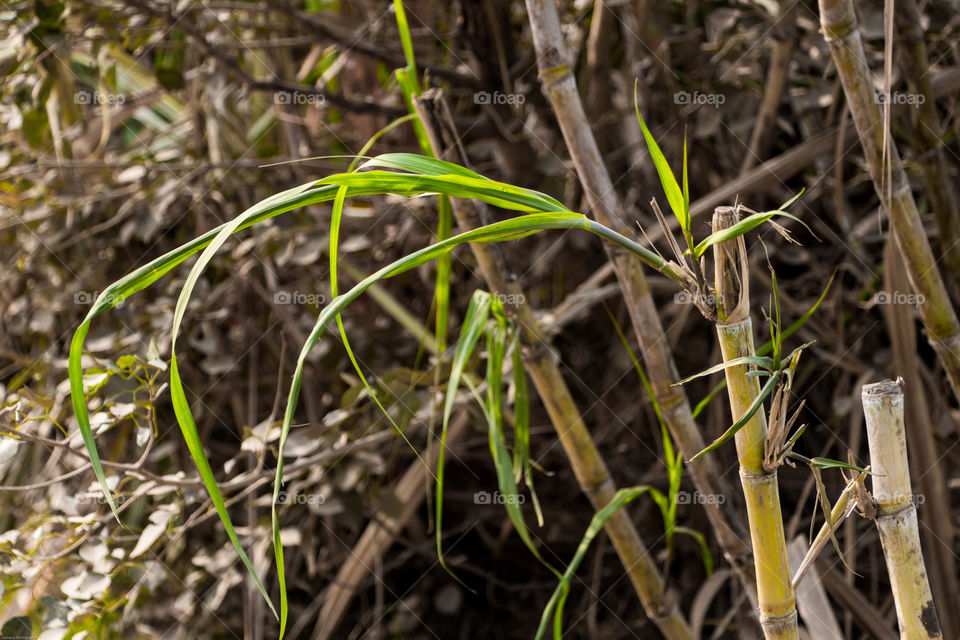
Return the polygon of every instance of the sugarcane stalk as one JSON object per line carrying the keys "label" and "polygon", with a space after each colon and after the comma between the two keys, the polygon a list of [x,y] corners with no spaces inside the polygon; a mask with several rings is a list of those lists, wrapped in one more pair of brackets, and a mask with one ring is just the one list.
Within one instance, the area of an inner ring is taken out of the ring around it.
{"label": "sugarcane stalk", "polygon": [[890,578],[902,640],[941,639],[942,635],[924,563],[918,529],[917,511],[910,481],[904,422],[904,396],[900,384],[889,379],[878,383],[863,385],[862,396],[872,469],[872,488],[877,510],[876,521]]}
{"label": "sugarcane stalk", "polygon": [[[950,513],[951,492],[948,486],[946,465],[937,438],[936,431],[922,380],[922,358],[918,350],[914,310],[910,305],[885,305],[885,313],[891,344],[892,358],[889,366],[904,378],[905,421],[911,426],[906,434],[911,468],[917,481],[916,491],[923,494],[925,507],[919,514],[921,529],[921,541],[925,548],[930,582],[935,599],[939,602],[944,602],[960,593],[954,544],[956,534],[953,522],[940,514]],[[906,290],[909,286],[902,262],[898,263],[897,249],[892,241],[888,241],[883,254],[884,264],[883,281],[886,291]],[[955,608],[940,611],[941,629],[946,638],[956,638],[960,623]]]}
{"label": "sugarcane stalk", "polygon": [[919,309],[930,342],[946,372],[956,397],[960,400],[960,323],[952,306],[924,229],[896,146],[883,125],[872,85],[859,29],[851,0],[819,0],[821,24],[839,74],[864,152],[867,165],[882,206],[887,213],[911,282],[920,300]]}
{"label": "sugarcane stalk", "polygon": [[[776,469],[769,469],[764,466],[767,432],[766,413],[760,408],[735,435],[740,474],[747,510],[755,563],[760,623],[767,640],[798,640],[798,631],[795,592],[792,584],[780,504]],[[724,363],[746,356],[756,356],[749,302],[749,270],[744,239],[740,237],[715,245],[715,285],[717,320],[716,329]],[[752,365],[726,367],[725,372],[732,418],[735,423],[746,415],[760,394],[760,383],[757,375],[749,375]],[[739,219],[737,208],[719,206],[714,213],[713,232],[732,227]]]}
{"label": "sugarcane stalk", "polygon": [[[564,42],[554,0],[526,0],[543,89],[552,106],[585,193],[589,209],[586,213],[602,224],[628,235],[635,233],[632,227],[624,222],[614,187],[604,164],[583,107]],[[704,448],[703,438],[693,419],[689,402],[683,388],[673,386],[679,378],[641,263],[622,252],[607,245],[606,249],[614,267],[657,401],[661,408],[670,434],[679,449],[689,458]],[[745,542],[746,532],[733,499],[708,501],[704,506],[717,541],[725,557],[737,574],[751,602],[755,602],[756,593],[750,548]],[[702,495],[733,496],[717,470],[714,458],[708,455],[686,464],[695,485]]]}
{"label": "sugarcane stalk", "polygon": [[[516,320],[519,329],[525,368],[542,400],[581,489],[597,512],[607,506],[617,492],[617,488],[548,346],[548,341],[518,285],[508,276],[510,272],[501,246],[484,243],[470,243],[470,247],[490,291],[504,301],[507,313]],[[666,590],[665,583],[627,511],[620,509],[611,516],[604,527],[639,598],[646,614],[668,640],[693,640],[692,632],[677,606],[676,599]],[[456,146],[457,135],[452,117],[440,92],[432,90],[414,102],[415,109],[438,155],[465,165],[467,159]],[[472,229],[483,223],[481,214],[483,203],[452,199],[454,217],[461,231]]]}

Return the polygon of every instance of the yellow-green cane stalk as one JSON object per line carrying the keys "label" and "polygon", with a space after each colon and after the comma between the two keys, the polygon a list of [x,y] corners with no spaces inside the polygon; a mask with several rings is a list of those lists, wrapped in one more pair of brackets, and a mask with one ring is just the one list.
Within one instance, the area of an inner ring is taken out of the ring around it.
{"label": "yellow-green cane stalk", "polygon": [[922,300],[919,309],[929,340],[946,372],[956,397],[960,398],[960,323],[950,301],[919,214],[895,144],[883,126],[868,68],[853,6],[851,0],[819,0],[821,24],[844,88],[846,99],[862,144],[867,165],[879,198],[891,221],[891,228],[907,269],[910,281]]}
{"label": "yellow-green cane stalk", "polygon": [[[795,596],[787,553],[780,503],[776,469],[769,470],[764,466],[767,426],[765,413],[761,409],[736,433],[735,440],[753,548],[761,627],[767,640],[797,640],[798,628]],[[740,237],[719,243],[714,247],[717,322],[716,328],[724,362],[755,355],[754,339],[749,304],[749,273],[744,239]],[[735,423],[746,415],[761,393],[759,377],[749,374],[753,365],[744,364],[725,368],[732,418]],[[721,231],[735,225],[739,217],[737,210],[731,207],[718,207],[714,214],[713,232]]]}
{"label": "yellow-green cane stalk", "polygon": [[902,640],[941,639],[942,635],[924,563],[919,537],[917,512],[910,480],[904,425],[904,395],[899,383],[888,380],[863,386],[862,399],[871,460],[873,493],[876,504],[876,521],[890,578]]}

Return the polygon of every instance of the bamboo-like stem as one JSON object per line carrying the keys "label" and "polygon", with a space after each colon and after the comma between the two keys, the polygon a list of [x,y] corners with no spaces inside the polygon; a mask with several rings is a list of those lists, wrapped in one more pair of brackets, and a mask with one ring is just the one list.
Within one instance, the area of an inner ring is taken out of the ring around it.
{"label": "bamboo-like stem", "polygon": [[[632,229],[623,222],[614,187],[604,164],[585,114],[564,46],[564,41],[554,0],[526,0],[543,89],[550,101],[588,201],[589,213],[600,223],[630,236]],[[704,441],[692,417],[692,412],[684,389],[672,386],[679,378],[641,263],[622,252],[607,245],[606,249],[613,264],[644,359],[654,395],[661,408],[671,436],[687,458],[704,449]],[[740,579],[749,598],[754,602],[756,592],[749,547],[745,542],[745,531],[734,500],[711,500],[704,506],[719,545]],[[696,488],[704,495],[732,496],[717,470],[713,457],[705,456],[687,465]]]}
{"label": "bamboo-like stem", "polygon": [[[919,309],[929,340],[946,372],[956,397],[960,400],[960,323],[950,301],[925,232],[895,144],[883,126],[874,93],[853,6],[851,0],[819,0],[821,23],[841,80],[877,194],[891,221],[891,226],[914,289],[922,298]],[[885,143],[888,163],[884,161]]]}
{"label": "bamboo-like stem", "polygon": [[928,71],[930,67],[919,13],[915,0],[896,0],[895,5],[895,18],[899,28],[899,38],[904,41],[905,50],[901,50],[900,63],[909,84],[922,100],[916,107],[916,117],[911,119],[914,142],[918,152],[918,160],[922,168],[931,206],[936,219],[946,272],[954,282],[960,278],[960,213],[954,183],[950,178],[945,156],[941,122],[937,111]]}
{"label": "bamboo-like stem", "polygon": [[[767,430],[767,418],[762,408],[736,433],[735,440],[753,547],[761,626],[767,640],[798,640],[798,626],[795,595],[792,583],[781,511],[776,470],[768,470],[764,465]],[[749,308],[749,270],[743,236],[715,245],[715,281],[717,304],[717,334],[724,362],[756,354]],[[753,367],[746,365],[725,368],[732,419],[739,422],[760,394],[759,377],[748,374]],[[737,209],[730,207],[720,207],[714,212],[713,232],[732,227],[739,219]]]}
{"label": "bamboo-like stem", "polygon": [[[491,293],[500,297],[519,326],[526,370],[544,404],[579,485],[597,511],[608,505],[615,495],[617,488],[549,349],[547,339],[515,281],[507,276],[510,272],[500,246],[473,242],[470,247]],[[666,590],[664,581],[627,512],[621,508],[605,524],[605,529],[626,571],[646,613],[668,640],[692,640],[693,636],[674,599]],[[437,153],[464,164],[466,160],[455,146],[458,138],[444,100],[439,92],[430,91],[413,103]],[[452,202],[454,216],[462,232],[482,225],[482,203],[471,204],[455,198]]]}
{"label": "bamboo-like stem", "polygon": [[890,578],[899,624],[901,640],[942,639],[942,635],[924,564],[918,529],[917,512],[910,480],[904,426],[904,408],[903,391],[897,382],[887,380],[863,386],[862,399],[869,445],[871,465],[873,471],[872,486],[877,509],[876,521]]}
{"label": "bamboo-like stem", "polygon": [[[893,356],[889,366],[904,378],[905,418],[910,427],[906,434],[911,466],[918,485],[915,490],[924,496],[924,508],[919,514],[921,529],[921,541],[925,549],[930,582],[935,599],[939,602],[946,602],[960,592],[956,570],[956,557],[953,552],[956,533],[950,518],[943,518],[942,514],[949,513],[951,497],[947,482],[942,450],[938,445],[933,422],[921,375],[921,363],[915,329],[915,314],[912,306],[897,304],[884,305]],[[898,260],[897,250],[890,238],[884,250],[884,286],[887,291],[903,291],[909,287],[904,267]],[[945,637],[956,638],[960,625],[955,608],[941,609],[940,622]]]}

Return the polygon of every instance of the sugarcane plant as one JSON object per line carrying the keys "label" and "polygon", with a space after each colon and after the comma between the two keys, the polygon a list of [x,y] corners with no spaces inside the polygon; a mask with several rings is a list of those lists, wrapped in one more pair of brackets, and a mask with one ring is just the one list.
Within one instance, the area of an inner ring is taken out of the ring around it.
{"label": "sugarcane plant", "polygon": [[[674,255],[693,303],[716,327],[723,362],[676,384],[682,384],[699,377],[724,371],[733,424],[711,444],[691,458],[695,461],[731,439],[735,440],[754,553],[760,622],[767,640],[798,639],[796,600],[787,555],[777,480],[777,468],[798,461],[809,466],[816,480],[819,502],[832,533],[833,512],[820,475],[821,469],[834,468],[864,471],[853,464],[822,458],[808,458],[793,450],[806,425],[794,428],[804,404],[791,411],[789,405],[795,373],[806,343],[785,354],[780,305],[775,271],[771,268],[772,291],[771,308],[767,316],[770,334],[769,355],[758,355],[754,345],[754,334],[750,309],[750,273],[744,233],[766,222],[790,242],[796,242],[787,230],[772,219],[780,215],[804,224],[785,210],[802,192],[773,212],[755,212],[742,205],[718,207],[714,213],[712,235],[696,244],[690,229],[686,142],[683,156],[682,183],[678,181],[640,113],[635,94],[636,113],[666,198],[680,228],[685,248],[676,240],[655,198],[650,204]],[[705,255],[712,246],[714,261],[713,286],[707,273]],[[768,398],[770,405],[769,415],[762,410]]]}
{"label": "sugarcane plant", "polygon": [[[251,207],[233,220],[144,265],[105,289],[94,303],[71,340],[69,364],[72,403],[82,437],[97,478],[111,509],[116,513],[116,504],[103,469],[87,409],[82,360],[84,343],[93,320],[133,294],[151,285],[190,257],[200,254],[184,281],[173,316],[170,362],[170,389],[175,414],[186,444],[228,536],[267,602],[284,626],[287,606],[282,550],[275,507],[273,513],[274,546],[280,590],[280,608],[276,610],[260,578],[256,575],[236,533],[199,436],[178,367],[177,338],[196,283],[217,252],[232,235],[251,226],[306,205],[334,202],[334,227],[347,197],[386,194],[409,196],[440,193],[457,198],[473,198],[520,214],[513,218],[483,226],[434,243],[385,266],[346,291],[338,294],[324,307],[298,357],[284,415],[277,450],[274,504],[283,479],[283,448],[295,414],[307,356],[331,323],[336,323],[341,312],[371,286],[384,279],[396,276],[445,254],[461,244],[473,242],[502,242],[549,230],[586,230],[628,251],[644,263],[687,288],[695,287],[683,266],[667,260],[622,235],[563,206],[560,202],[542,193],[494,181],[458,165],[415,154],[385,154],[366,161],[353,171],[334,175],[281,192]],[[742,225],[732,232],[727,230],[704,241],[708,246],[753,227]],[[752,220],[774,215],[767,212]]]}
{"label": "sugarcane plant", "polygon": [[[720,229],[695,246],[689,228],[686,155],[682,190],[674,179],[667,198],[680,219],[688,250],[682,253],[674,242],[677,261],[668,261],[608,226],[584,217],[544,194],[489,180],[467,168],[437,159],[440,149],[418,112],[421,92],[402,1],[395,0],[396,18],[407,65],[395,74],[410,112],[378,132],[351,163],[349,171],[279,193],[254,206],[230,222],[157,259],[113,284],[98,298],[72,339],[70,359],[71,395],[80,430],[98,480],[115,515],[118,511],[105,477],[88,417],[81,359],[85,337],[94,318],[160,278],[189,257],[201,253],[180,290],[173,321],[170,372],[173,409],[190,453],[228,536],[280,624],[281,638],[285,632],[288,609],[284,559],[276,501],[283,483],[283,449],[293,421],[307,355],[331,323],[335,323],[349,359],[372,400],[411,448],[416,450],[387,410],[354,356],[340,314],[347,305],[382,279],[398,275],[436,259],[434,343],[441,355],[448,343],[450,250],[464,243],[471,244],[481,264],[491,262],[480,250],[484,243],[508,241],[550,229],[583,229],[627,250],[628,254],[669,277],[694,295],[697,306],[705,311],[706,280],[696,265],[709,247],[731,241],[777,215],[790,215],[781,210],[753,214],[729,228]],[[667,638],[691,638],[690,629],[666,592],[663,575],[668,573],[675,533],[691,534],[701,546],[707,573],[713,564],[704,535],[676,524],[677,494],[683,469],[682,452],[674,450],[666,420],[657,403],[657,394],[631,350],[631,359],[652,402],[660,427],[669,480],[666,493],[649,486],[616,491],[577,412],[556,368],[547,358],[532,362],[522,356],[524,342],[540,341],[529,308],[504,309],[498,297],[479,290],[473,298],[453,353],[442,413],[435,510],[438,559],[448,571],[441,544],[445,440],[459,383],[467,382],[487,421],[491,452],[509,520],[532,553],[560,579],[558,590],[542,617],[541,635],[552,617],[555,634],[561,634],[563,604],[574,571],[593,537],[605,525],[648,614]],[[240,544],[201,442],[177,366],[177,336],[195,285],[214,255],[232,235],[255,224],[303,206],[333,201],[329,252],[332,301],[322,311],[299,356],[280,431],[271,515],[280,602],[276,609]],[[530,457],[528,393],[524,368],[530,372],[574,468],[597,512],[573,561],[562,574],[543,560],[529,532],[517,497],[521,478],[531,493],[536,519],[542,525],[542,515],[534,488]],[[341,295],[337,279],[339,226],[346,199],[379,194],[438,195],[437,242],[386,266]],[[650,493],[663,515],[668,557],[662,575],[653,565],[633,525],[619,508],[643,493]],[[452,235],[451,198],[473,200],[521,213],[508,221],[463,228],[459,235]],[[374,142],[384,133],[408,121],[413,125],[422,154],[384,154],[357,165]],[[503,421],[502,372],[506,363],[511,371],[515,399],[512,456],[508,447]],[[482,336],[487,356],[486,390],[480,390],[466,374],[467,364]],[[641,125],[665,186],[670,169],[640,117]],[[770,379],[783,377],[778,340],[774,340]],[[506,289],[503,276],[493,264],[493,273],[484,273],[493,290]],[[722,525],[717,534],[725,553],[736,545],[721,534],[729,529]],[[815,308],[784,333],[789,335]],[[706,478],[696,466],[698,483]],[[797,353],[786,359],[795,367]],[[709,448],[692,458],[698,461]],[[689,444],[689,433],[679,431]],[[617,332],[630,348],[618,325]]]}

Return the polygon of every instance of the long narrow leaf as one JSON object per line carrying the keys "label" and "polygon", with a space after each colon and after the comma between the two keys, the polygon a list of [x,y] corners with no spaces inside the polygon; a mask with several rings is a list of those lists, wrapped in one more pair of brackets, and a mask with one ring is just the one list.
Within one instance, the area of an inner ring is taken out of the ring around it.
{"label": "long narrow leaf", "polygon": [[446,442],[449,424],[463,372],[488,321],[493,297],[485,291],[477,290],[472,296],[455,349],[446,390],[436,471],[436,496],[435,500],[436,540],[437,555],[440,563],[448,573],[456,577],[446,564],[442,548],[443,497],[444,491]]}
{"label": "long narrow leaf", "polygon": [[567,208],[557,205],[549,199],[533,191],[490,180],[459,175],[429,175],[409,174],[378,170],[372,170],[354,173],[336,174],[318,181],[322,184],[334,184],[351,187],[351,191],[367,188],[372,192],[391,193],[402,195],[421,195],[425,193],[442,193],[455,197],[480,199],[490,204],[508,209],[528,212],[543,211],[569,212]]}
{"label": "long narrow leaf", "polygon": [[708,248],[714,245],[743,235],[777,215],[788,217],[795,220],[799,220],[794,216],[785,212],[779,211],[769,211],[752,214],[744,218],[732,226],[713,233],[699,243],[695,248],[694,253],[695,257],[700,258]]}
{"label": "long narrow leaf", "polygon": [[803,195],[804,191],[802,190],[776,210],[770,211],[753,213],[732,226],[713,233],[698,244],[694,250],[695,257],[700,258],[709,247],[715,244],[739,237],[776,216],[786,217],[799,223],[812,233],[808,225],[797,217],[784,210]]}
{"label": "long narrow leaf", "polygon": [[778,370],[773,373],[757,397],[750,406],[745,414],[738,420],[717,439],[711,444],[691,458],[692,461],[696,460],[707,453],[714,450],[732,438],[762,407],[763,403],[773,390],[783,373]]}
{"label": "long narrow leaf", "polygon": [[673,386],[680,386],[700,377],[711,375],[731,367],[752,364],[768,371],[774,368],[774,361],[772,358],[759,356],[742,356],[716,365],[673,384]]}
{"label": "long narrow leaf", "polygon": [[514,427],[515,435],[514,458],[514,468],[515,478],[518,483],[522,476],[530,494],[538,524],[541,528],[544,523],[542,511],[534,484],[532,468],[530,457],[530,394],[523,362],[519,336],[515,336],[513,345],[511,349],[514,381]]}
{"label": "long narrow leaf", "polygon": [[570,563],[542,614],[535,640],[541,640],[544,636],[552,618],[555,638],[559,640],[562,636],[562,620],[563,608],[569,592],[571,580],[582,562],[591,543],[614,513],[636,498],[651,490],[649,486],[636,487],[618,490],[608,505],[594,515]]}
{"label": "long narrow leaf", "polygon": [[634,96],[634,105],[637,118],[641,126],[642,132],[668,202],[685,236],[690,234],[690,219],[689,212],[685,205],[684,192],[678,184],[675,176],[659,146],[647,126],[640,112],[637,96],[637,85],[635,81]]}
{"label": "long narrow leaf", "polygon": [[487,401],[486,412],[488,423],[488,441],[497,476],[498,486],[505,510],[517,533],[533,555],[559,578],[561,574],[543,559],[531,536],[524,519],[521,507],[521,499],[514,476],[511,456],[508,452],[504,436],[502,410],[502,371],[507,349],[508,331],[505,320],[501,318],[498,322],[490,326],[487,331]]}

